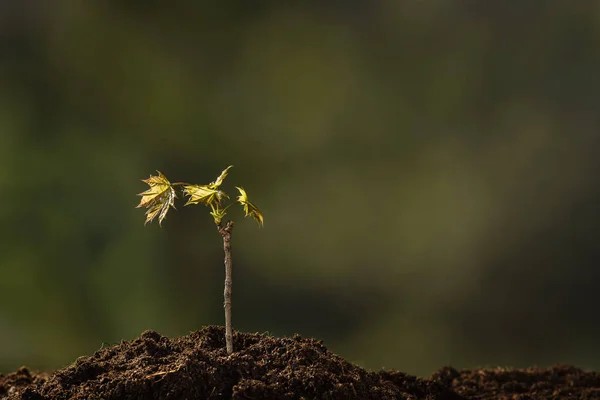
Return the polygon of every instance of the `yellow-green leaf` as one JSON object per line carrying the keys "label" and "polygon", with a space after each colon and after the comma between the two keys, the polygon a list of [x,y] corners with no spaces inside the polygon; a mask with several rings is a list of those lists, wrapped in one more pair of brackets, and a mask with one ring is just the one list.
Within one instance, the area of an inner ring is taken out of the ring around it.
{"label": "yellow-green leaf", "polygon": [[147,190],[138,194],[142,199],[136,208],[144,207],[147,208],[145,225],[146,224],[158,216],[159,224],[160,226],[170,207],[174,208],[174,199],[177,197],[175,191],[172,185],[164,175],[158,170],[158,176],[151,176],[147,179],[141,180],[151,187]]}
{"label": "yellow-green leaf", "polygon": [[252,203],[248,199],[247,193],[244,189],[240,187],[236,187],[240,193],[240,196],[237,197],[237,201],[243,206],[246,217],[250,216],[254,218],[260,226],[264,226],[264,219],[262,214],[260,210]]}
{"label": "yellow-green leaf", "polygon": [[223,170],[217,179],[209,184],[209,188],[214,189],[216,189],[221,185],[228,174],[228,170],[233,167],[233,165],[229,165],[225,170]]}
{"label": "yellow-green leaf", "polygon": [[220,203],[221,199],[228,196],[223,192],[219,190],[211,188],[210,185],[185,185],[183,188],[185,194],[190,197],[185,205],[202,203],[203,204],[212,206],[216,204]]}

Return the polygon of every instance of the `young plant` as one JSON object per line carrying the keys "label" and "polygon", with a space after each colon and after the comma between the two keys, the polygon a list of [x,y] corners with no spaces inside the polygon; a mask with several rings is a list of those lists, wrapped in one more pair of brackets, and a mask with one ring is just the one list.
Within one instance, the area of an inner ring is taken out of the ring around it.
{"label": "young plant", "polygon": [[[192,204],[203,204],[210,207],[214,222],[218,231],[223,238],[225,273],[224,303],[226,332],[225,336],[227,353],[232,354],[233,348],[231,307],[232,282],[231,233],[235,223],[230,220],[223,225],[222,221],[228,208],[235,203],[231,203],[223,208],[222,201],[230,197],[219,188],[228,174],[229,169],[233,166],[228,166],[214,181],[206,185],[191,184],[182,182],[172,183],[158,170],[158,176],[151,176],[147,179],[141,180],[151,187],[147,190],[138,194],[142,198],[137,208],[143,207],[147,208],[145,225],[158,217],[160,227],[170,207],[176,208],[174,204],[177,197],[177,188],[181,191],[183,195],[189,197],[184,206]],[[259,226],[264,226],[263,214],[254,204],[249,201],[245,190],[240,187],[236,187],[240,194],[235,201],[243,207],[246,217],[250,216],[255,219]]]}

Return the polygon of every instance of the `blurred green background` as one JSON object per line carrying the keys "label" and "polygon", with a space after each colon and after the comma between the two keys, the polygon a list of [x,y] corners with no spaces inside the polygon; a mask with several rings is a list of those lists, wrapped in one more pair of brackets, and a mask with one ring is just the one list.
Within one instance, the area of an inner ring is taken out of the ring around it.
{"label": "blurred green background", "polygon": [[345,359],[370,369],[393,369],[424,376],[449,363],[455,367],[548,365],[561,362],[600,370],[600,314],[598,310],[600,169],[600,2],[362,0],[320,2],[243,1],[166,3],[157,1],[52,2],[0,0],[0,372],[7,373],[22,365],[51,371],[109,344],[136,337],[147,328],[176,337],[210,324],[222,324],[223,257],[221,240],[204,206],[178,207],[162,224],[144,224],[144,210],[135,208],[146,185],[140,181],[159,170],[172,180],[208,184],[229,164],[235,165],[223,187],[232,194],[233,185],[242,185],[266,216],[263,230],[235,208],[233,314],[235,330],[316,337]]}

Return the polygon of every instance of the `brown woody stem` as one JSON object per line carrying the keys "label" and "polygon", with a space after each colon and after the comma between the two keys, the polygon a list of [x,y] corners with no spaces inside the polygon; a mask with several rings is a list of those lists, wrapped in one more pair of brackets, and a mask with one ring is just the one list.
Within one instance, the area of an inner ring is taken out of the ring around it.
{"label": "brown woody stem", "polygon": [[232,319],[232,304],[231,300],[232,290],[232,269],[231,246],[231,232],[234,225],[234,221],[228,221],[224,228],[220,222],[217,226],[219,232],[223,238],[225,258],[224,262],[225,266],[225,276],[224,299],[225,321],[225,325],[226,331],[225,335],[227,354],[232,354],[233,350]]}

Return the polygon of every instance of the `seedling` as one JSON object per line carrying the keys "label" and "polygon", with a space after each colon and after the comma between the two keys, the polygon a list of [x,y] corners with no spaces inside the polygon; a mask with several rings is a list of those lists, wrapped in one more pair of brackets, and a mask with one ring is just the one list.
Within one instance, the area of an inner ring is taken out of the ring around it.
{"label": "seedling", "polygon": [[[137,208],[143,207],[147,208],[145,224],[152,221],[157,217],[160,227],[170,208],[174,208],[178,190],[185,196],[189,197],[184,206],[192,204],[203,204],[211,208],[211,214],[218,231],[223,239],[225,258],[224,257],[225,271],[224,303],[226,335],[225,333],[227,354],[233,353],[233,345],[231,317],[232,271],[231,242],[231,234],[235,223],[229,219],[224,226],[222,222],[227,210],[234,202],[223,208],[222,203],[223,199],[229,199],[228,195],[219,189],[232,166],[229,166],[218,176],[216,180],[206,185],[200,185],[181,182],[172,183],[158,170],[158,176],[151,176],[147,179],[141,180],[151,187],[147,190],[138,194],[142,198]],[[252,203],[248,199],[246,191],[242,188],[235,186],[240,194],[235,201],[243,207],[246,217],[253,217],[260,226],[264,225],[263,216],[260,210]]]}

